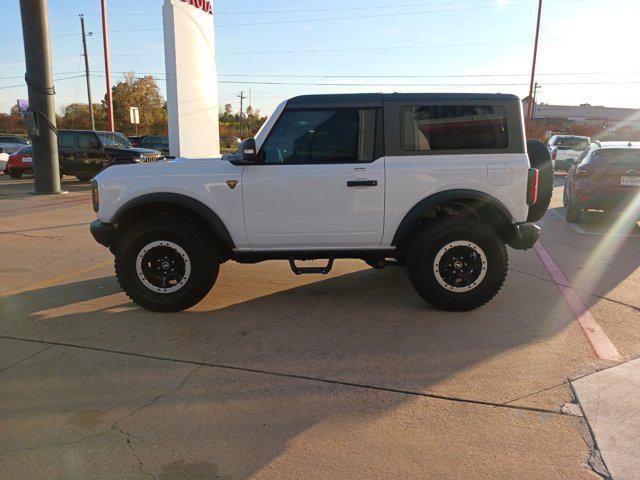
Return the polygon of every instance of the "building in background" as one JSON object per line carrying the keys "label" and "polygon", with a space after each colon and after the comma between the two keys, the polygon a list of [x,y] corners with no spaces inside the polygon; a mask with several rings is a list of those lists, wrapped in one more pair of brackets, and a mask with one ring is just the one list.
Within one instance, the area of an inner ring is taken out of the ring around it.
{"label": "building in background", "polygon": [[[583,104],[577,106],[565,105],[540,104],[536,103],[533,107],[531,127],[532,132],[543,132],[548,136],[553,133],[561,133],[582,134],[592,136],[602,136],[604,140],[613,137],[622,139],[637,140],[640,133],[640,109],[622,108],[616,108]],[[523,99],[523,106],[525,113],[528,105],[528,99]]]}

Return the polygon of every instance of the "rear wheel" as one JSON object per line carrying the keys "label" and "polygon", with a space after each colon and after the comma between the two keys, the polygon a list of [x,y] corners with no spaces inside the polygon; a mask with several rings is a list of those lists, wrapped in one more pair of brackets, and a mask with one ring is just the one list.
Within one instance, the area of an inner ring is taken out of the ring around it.
{"label": "rear wheel", "polygon": [[77,174],[75,175],[78,180],[84,182],[86,182],[92,180],[95,175],[95,173],[85,173],[83,174]]}
{"label": "rear wheel", "polygon": [[572,223],[580,223],[581,218],[582,214],[582,209],[574,205],[570,198],[567,198],[567,202],[565,208],[565,218],[567,222]]}
{"label": "rear wheel", "polygon": [[140,222],[129,229],[120,240],[115,250],[115,268],[118,281],[129,298],[142,307],[152,311],[167,312],[175,312],[187,309],[195,305],[203,299],[211,289],[216,281],[219,269],[219,263],[211,236],[197,223],[190,220],[181,220],[166,216],[154,216]]}
{"label": "rear wheel", "polygon": [[465,311],[477,308],[487,303],[499,292],[505,280],[508,267],[508,256],[504,243],[491,228],[476,221],[455,217],[450,217],[436,220],[423,229],[416,237],[408,248],[406,261],[408,276],[417,293],[427,302],[440,309],[452,311]]}

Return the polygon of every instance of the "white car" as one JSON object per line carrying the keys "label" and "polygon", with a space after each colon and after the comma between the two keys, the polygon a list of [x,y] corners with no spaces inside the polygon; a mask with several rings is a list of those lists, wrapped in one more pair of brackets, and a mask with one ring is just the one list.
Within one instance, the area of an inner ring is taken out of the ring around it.
{"label": "white car", "polygon": [[0,150],[0,169],[1,173],[6,171],[6,167],[9,156],[1,147]]}
{"label": "white car", "polygon": [[554,135],[549,139],[548,146],[549,150],[554,166],[554,170],[567,171],[584,150],[590,146],[591,142],[590,137],[573,135]]}
{"label": "white car", "polygon": [[24,146],[29,144],[29,142],[21,137],[5,135],[0,135],[0,148],[4,150],[5,153],[10,154],[14,153]]}
{"label": "white car", "polygon": [[[477,94],[355,94],[303,96],[282,103],[253,139],[242,141],[238,155],[221,158],[179,159],[140,165],[113,166],[98,174],[93,181],[94,208],[98,217],[90,227],[95,239],[114,253],[117,277],[125,292],[139,305],[155,311],[179,311],[195,305],[210,291],[216,280],[220,263],[231,260],[248,264],[273,259],[288,260],[294,274],[328,274],[335,258],[357,258],[378,269],[390,265],[405,265],[413,287],[428,302],[442,309],[462,311],[479,307],[497,295],[507,275],[507,245],[521,250],[533,247],[541,230],[533,223],[544,215],[551,197],[553,176],[548,150],[540,141],[525,142],[521,104],[516,96]],[[327,259],[326,267],[304,267],[297,262],[313,259]],[[544,182],[539,182],[540,173],[545,171]]]}

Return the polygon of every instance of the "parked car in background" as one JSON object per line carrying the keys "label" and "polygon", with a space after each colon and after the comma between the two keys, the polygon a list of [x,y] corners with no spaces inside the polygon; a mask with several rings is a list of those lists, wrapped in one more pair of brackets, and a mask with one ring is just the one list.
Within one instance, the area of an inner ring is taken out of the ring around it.
{"label": "parked car in background", "polygon": [[29,174],[33,173],[32,152],[32,146],[29,145],[24,146],[16,152],[12,153],[9,157],[4,171],[12,178],[16,179],[22,177],[23,174]]}
{"label": "parked car in background", "polygon": [[0,146],[6,154],[11,154],[17,151],[29,143],[26,139],[16,136],[0,135]]}
{"label": "parked car in background", "polygon": [[568,171],[574,161],[578,158],[585,148],[590,147],[591,139],[585,136],[565,135],[554,135],[549,139],[548,146],[554,166],[554,170],[559,171]]}
{"label": "parked car in background", "polygon": [[6,153],[5,154],[4,149],[0,148],[0,171],[6,172],[6,166],[9,156],[10,155]]}
{"label": "parked car in background", "polygon": [[151,162],[155,162],[162,158],[162,154],[156,150],[133,147],[126,137],[122,133],[114,132],[93,131],[83,130],[60,130],[58,136],[59,157],[62,174],[75,176],[82,181],[88,181],[100,171],[112,165]]}
{"label": "parked car in background", "polygon": [[[640,143],[614,142],[596,142],[586,149],[575,163],[569,170],[564,188],[563,201],[566,211],[566,221],[573,223],[580,223],[582,212],[588,210],[602,210],[606,213],[622,211],[638,202],[633,202],[640,193]],[[640,210],[636,206],[635,218],[640,218]]]}
{"label": "parked car in background", "polygon": [[169,140],[167,136],[153,135],[149,135],[140,137],[138,141],[138,147],[151,149],[160,151],[163,155],[168,156],[169,154]]}

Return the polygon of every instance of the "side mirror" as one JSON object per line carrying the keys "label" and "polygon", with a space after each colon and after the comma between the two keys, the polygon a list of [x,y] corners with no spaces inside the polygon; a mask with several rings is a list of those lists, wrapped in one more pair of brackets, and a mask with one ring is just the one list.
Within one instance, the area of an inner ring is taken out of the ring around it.
{"label": "side mirror", "polygon": [[250,138],[245,140],[240,143],[239,150],[239,158],[240,162],[250,164],[256,163],[258,160],[257,150],[256,143],[254,138]]}

